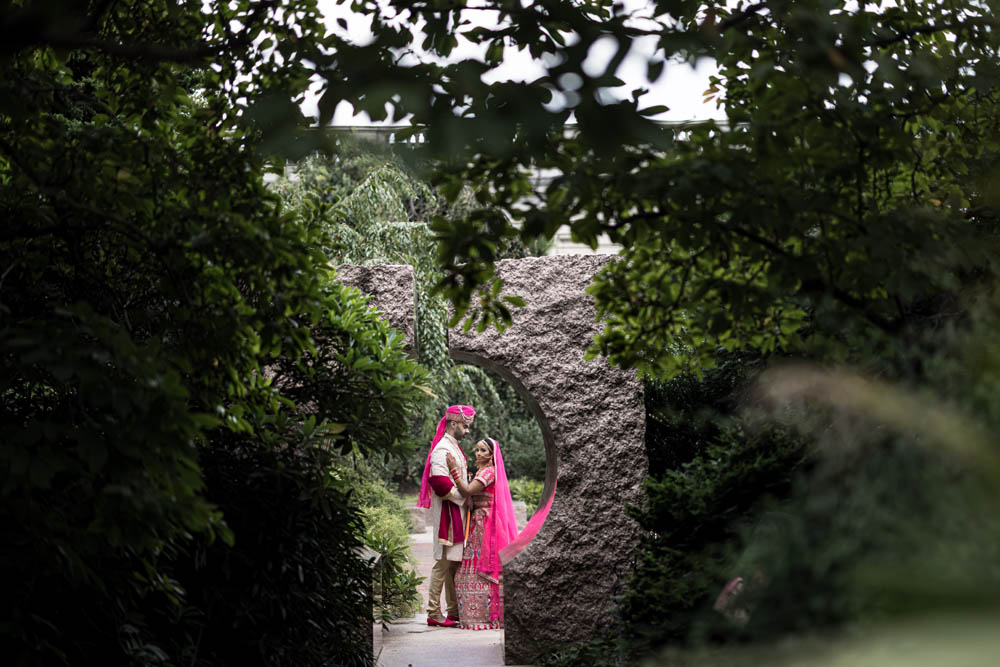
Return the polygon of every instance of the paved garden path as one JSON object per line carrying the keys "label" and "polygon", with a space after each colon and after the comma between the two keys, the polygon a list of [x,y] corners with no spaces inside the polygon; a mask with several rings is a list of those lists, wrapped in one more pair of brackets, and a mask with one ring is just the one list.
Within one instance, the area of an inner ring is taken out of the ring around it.
{"label": "paved garden path", "polygon": [[[503,663],[503,630],[464,631],[459,629],[430,627],[426,625],[426,611],[422,608],[415,616],[394,622],[382,636],[382,644],[377,660],[378,667],[501,667]],[[419,588],[423,602],[427,600],[427,589],[433,560],[430,528],[426,533],[411,535],[411,545],[417,561],[418,574],[426,578]]]}

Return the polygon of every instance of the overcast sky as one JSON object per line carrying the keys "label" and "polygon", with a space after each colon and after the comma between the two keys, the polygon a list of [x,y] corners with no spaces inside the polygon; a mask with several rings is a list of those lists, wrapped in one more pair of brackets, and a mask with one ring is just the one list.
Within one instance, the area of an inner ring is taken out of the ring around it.
{"label": "overcast sky", "polygon": [[[640,107],[663,105],[669,107],[669,111],[655,118],[661,120],[696,120],[725,117],[714,101],[704,104],[702,94],[708,86],[708,77],[715,72],[714,64],[707,60],[701,61],[697,67],[679,63],[669,63],[658,81],[651,85],[646,79],[646,56],[653,51],[655,37],[637,41],[617,73],[626,85],[612,91],[622,98],[630,98],[632,89],[643,87],[651,89],[640,101]],[[371,18],[351,13],[349,3],[339,4],[334,0],[320,0],[319,5],[325,16],[328,30],[357,43],[364,43],[371,40]],[[489,82],[501,80],[533,80],[544,73],[540,63],[534,61],[527,52],[506,48],[502,65],[489,73]],[[591,49],[584,67],[588,74],[601,72],[613,53],[613,44],[597,42]],[[334,125],[368,125],[373,124],[366,113],[355,115],[352,107],[344,101],[336,110],[333,120]],[[496,13],[479,10],[466,10],[465,15],[479,25],[496,26]],[[454,55],[459,59],[473,57],[482,60],[482,50],[461,39]],[[303,113],[310,116],[317,116],[318,85],[311,90],[302,106]],[[640,21],[647,3],[642,0],[626,0],[626,6]],[[431,59],[415,45],[413,58]],[[344,18],[349,23],[346,31],[337,24],[336,18]]]}

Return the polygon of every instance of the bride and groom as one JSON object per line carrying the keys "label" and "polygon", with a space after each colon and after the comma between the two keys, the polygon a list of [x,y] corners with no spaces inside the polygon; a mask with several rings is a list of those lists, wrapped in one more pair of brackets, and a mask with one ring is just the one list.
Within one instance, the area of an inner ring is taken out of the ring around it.
{"label": "bride and groom", "polygon": [[[491,438],[484,438],[475,444],[476,475],[469,482],[466,457],[459,444],[468,434],[475,415],[473,407],[456,405],[448,408],[438,427],[425,464],[418,506],[430,508],[433,525],[434,561],[429,584],[427,625],[477,630],[504,628],[502,556],[505,563],[520,547],[513,505],[499,443]],[[440,599],[443,588],[447,614],[442,616]]]}

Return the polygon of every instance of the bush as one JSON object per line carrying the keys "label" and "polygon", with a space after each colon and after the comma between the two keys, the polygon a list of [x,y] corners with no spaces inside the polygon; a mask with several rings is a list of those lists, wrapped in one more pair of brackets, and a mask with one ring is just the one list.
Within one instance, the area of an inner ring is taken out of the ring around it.
{"label": "bush", "polygon": [[421,602],[417,587],[422,580],[413,569],[415,564],[409,541],[412,523],[409,509],[403,499],[389,488],[386,482],[378,477],[378,467],[353,457],[334,468],[333,475],[352,490],[352,498],[361,508],[365,526],[364,543],[378,557],[373,572],[375,620],[384,624],[401,617],[409,616],[418,610]]}
{"label": "bush", "polygon": [[636,565],[620,607],[627,647],[631,655],[642,655],[657,645],[689,641],[696,627],[702,632],[714,633],[711,604],[726,581],[734,576],[735,560],[743,545],[743,536],[761,512],[789,495],[794,473],[802,464],[806,442],[780,427],[752,428],[734,414],[742,391],[762,364],[758,357],[742,355],[726,359],[716,368],[706,372],[703,379],[683,375],[667,383],[647,384],[647,445],[652,473],[646,484],[647,506],[629,511],[644,531],[636,555]]}
{"label": "bush", "polygon": [[404,536],[412,532],[412,520],[406,501],[397,493],[391,489],[388,483],[380,477],[381,467],[358,457],[340,461],[334,468],[332,474],[346,486],[352,489],[352,496],[355,503],[367,512],[377,510],[379,514],[389,514],[394,520],[393,525],[398,527]]}
{"label": "bush", "polygon": [[693,375],[680,375],[668,381],[646,380],[644,387],[644,403],[646,415],[646,433],[645,438],[650,477],[659,478],[669,471],[678,470],[720,439],[722,430],[735,420],[747,387],[766,366],[765,359],[759,354],[743,352],[726,354],[718,358],[716,367],[707,371],[700,377]]}
{"label": "bush", "polygon": [[[228,121],[206,122],[206,106],[186,96],[174,64],[138,63],[78,52],[51,61],[38,50],[12,57],[0,97],[25,101],[0,127],[6,157],[0,161],[0,204],[6,224],[0,254],[18,259],[5,268],[0,321],[0,573],[7,604],[0,613],[0,641],[11,664],[180,664],[234,661],[283,665],[363,662],[368,643],[358,627],[370,617],[370,598],[357,583],[371,576],[359,554],[363,532],[355,507],[327,474],[334,453],[403,454],[399,433],[422,398],[426,375],[403,353],[401,337],[371,312],[361,295],[332,281],[322,239],[311,234],[294,212],[282,211],[263,183],[263,158],[252,149],[253,141]],[[171,13],[157,3],[124,3],[108,10],[109,21],[144,27],[130,37],[186,43],[201,36],[205,14],[195,7]],[[36,191],[35,169],[58,180],[58,191]],[[223,103],[210,86],[200,92]]]}
{"label": "bush", "polygon": [[[210,448],[203,455],[210,498],[222,509],[237,539],[231,548],[218,542],[203,544],[191,553],[179,553],[172,570],[186,588],[184,603],[175,616],[162,621],[184,627],[193,641],[174,645],[171,652],[183,664],[216,665],[247,664],[290,665],[372,665],[367,633],[373,600],[368,584],[374,573],[362,549],[362,514],[346,492],[316,465],[308,450],[276,452],[238,440]],[[177,626],[162,628],[163,633],[177,636]]]}
{"label": "bush", "polygon": [[544,482],[533,479],[525,478],[508,479],[512,498],[518,500],[525,502],[527,509],[527,516],[529,517],[535,513],[540,505]]}
{"label": "bush", "polygon": [[[757,360],[731,358],[700,380],[682,377],[648,391],[650,428],[647,433],[651,464],[658,471],[646,482],[648,505],[632,512],[645,531],[637,551],[635,570],[620,606],[624,629],[621,643],[634,659],[665,643],[680,648],[720,642],[762,642],[858,626],[874,627],[879,620],[946,609],[971,610],[1000,598],[1000,571],[995,566],[1000,533],[995,490],[996,467],[969,467],[970,451],[992,462],[992,438],[959,412],[912,390],[825,371],[814,371],[809,385],[792,373],[789,386],[812,386],[810,398],[828,406],[817,408],[767,394],[767,414],[757,413],[742,391],[760,365]],[[712,605],[726,581],[738,576],[747,584],[733,605],[746,614],[724,618]],[[923,361],[947,368],[942,358],[925,356]],[[937,355],[956,354],[939,343]],[[869,386],[869,394],[858,397],[859,386]],[[672,452],[659,449],[673,443]]]}
{"label": "bush", "polygon": [[399,517],[392,506],[376,506],[364,508],[366,546],[378,554],[378,560],[374,572],[375,618],[384,625],[397,618],[411,615],[420,609],[421,600],[417,587],[423,579],[416,574],[409,539],[409,527]]}
{"label": "bush", "polygon": [[[946,608],[969,609],[1000,598],[1000,571],[995,565],[1000,537],[994,476],[970,468],[945,448],[927,445],[928,432],[915,437],[905,431],[919,418],[909,414],[899,429],[858,414],[848,415],[829,413],[808,428],[817,451],[810,466],[795,476],[788,501],[742,537],[744,546],[734,568],[741,574],[759,573],[762,584],[748,602],[754,607],[744,632],[758,640],[843,627],[851,624],[870,625],[898,614],[934,613]],[[968,447],[970,442],[961,442],[956,449]]]}

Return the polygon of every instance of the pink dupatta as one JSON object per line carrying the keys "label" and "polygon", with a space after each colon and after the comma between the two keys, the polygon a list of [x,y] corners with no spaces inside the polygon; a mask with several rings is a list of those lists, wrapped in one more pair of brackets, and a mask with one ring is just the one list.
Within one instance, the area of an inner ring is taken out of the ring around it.
{"label": "pink dupatta", "polygon": [[555,496],[555,483],[552,492],[549,496],[545,504],[535,512],[517,537],[500,550],[499,554],[502,565],[505,565],[522,551],[532,540],[545,522]]}
{"label": "pink dupatta", "polygon": [[492,508],[485,522],[481,555],[478,560],[477,571],[494,581],[498,581],[502,568],[500,557],[500,551],[517,537],[517,524],[502,456],[498,441],[487,438],[493,445],[493,453],[495,476]]}

